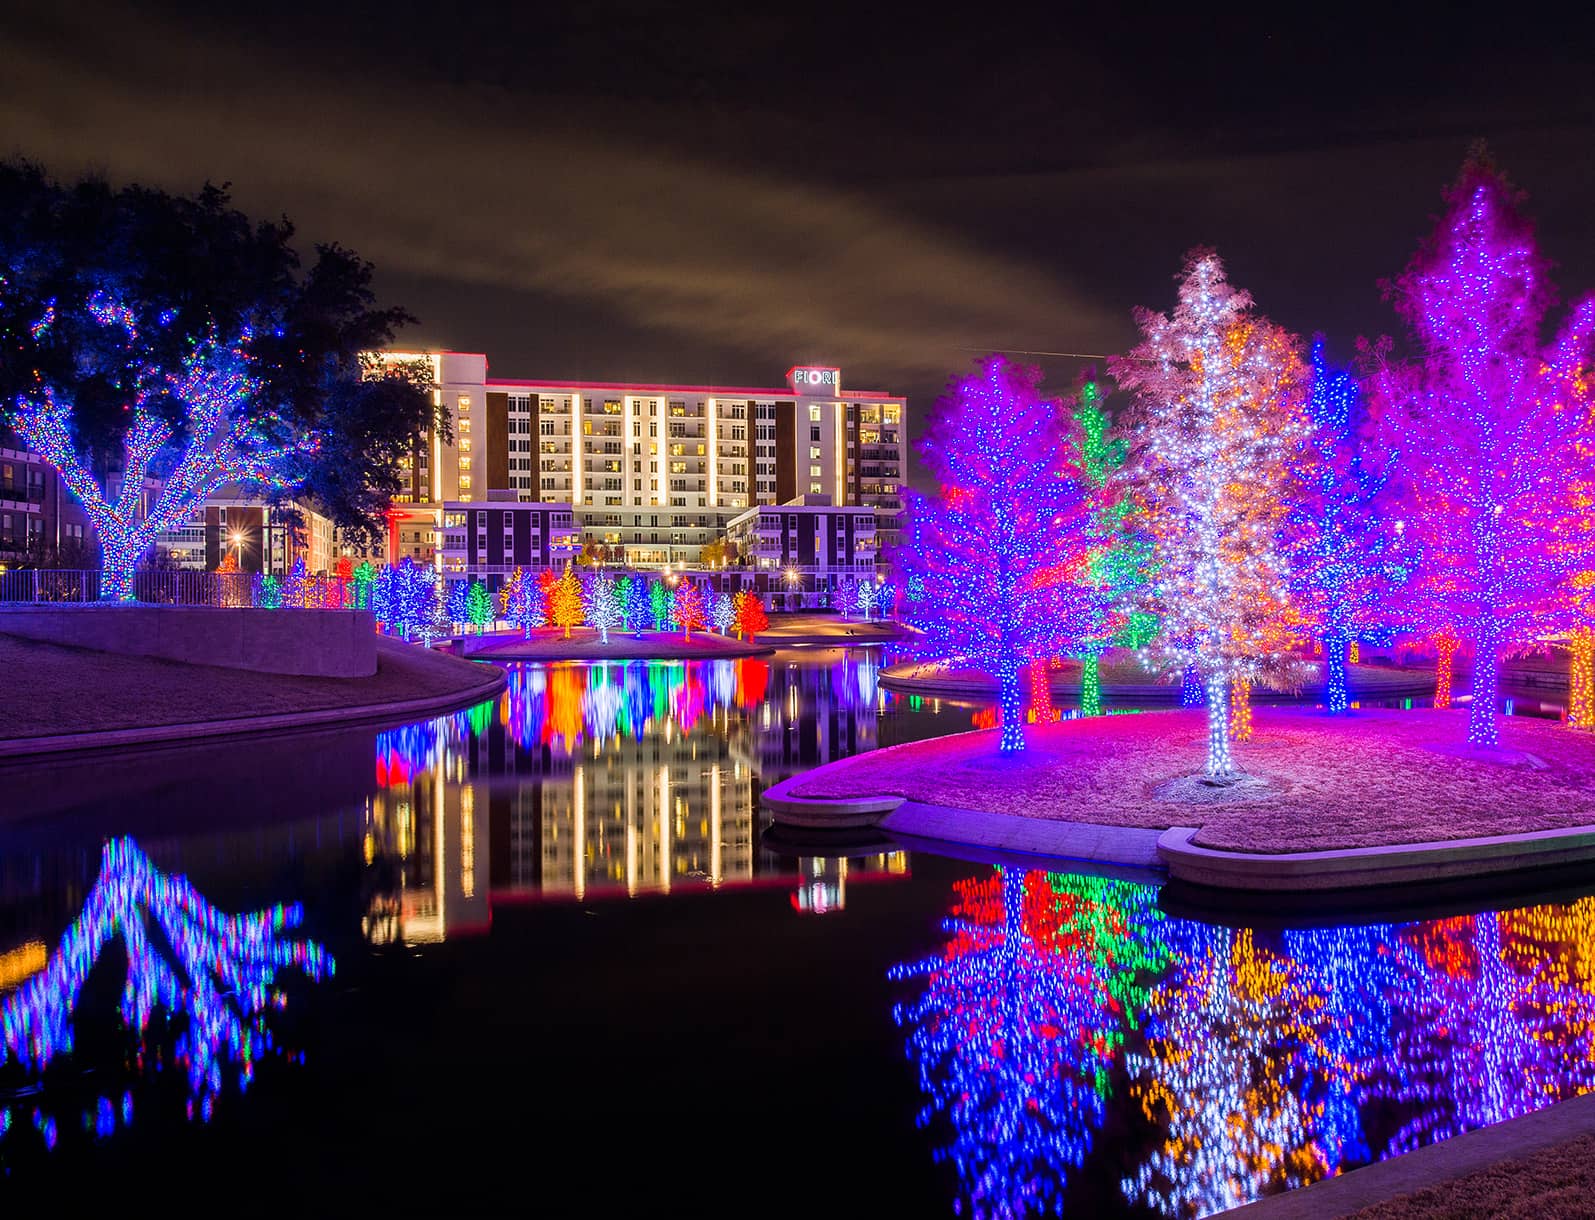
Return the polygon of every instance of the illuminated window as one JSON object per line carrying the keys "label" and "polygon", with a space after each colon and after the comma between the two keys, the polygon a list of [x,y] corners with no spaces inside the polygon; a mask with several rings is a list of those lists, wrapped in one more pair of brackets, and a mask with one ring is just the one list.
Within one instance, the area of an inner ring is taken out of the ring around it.
{"label": "illuminated window", "polygon": [[811,405],[809,409],[809,418],[812,423],[818,423],[821,419],[821,408],[817,405]]}

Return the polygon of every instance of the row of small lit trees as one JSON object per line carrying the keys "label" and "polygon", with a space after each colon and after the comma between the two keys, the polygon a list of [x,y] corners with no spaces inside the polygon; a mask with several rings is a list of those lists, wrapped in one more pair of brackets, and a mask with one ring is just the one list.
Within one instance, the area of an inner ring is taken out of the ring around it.
{"label": "row of small lit trees", "polygon": [[481,580],[445,581],[441,590],[435,570],[407,559],[382,570],[375,578],[371,605],[380,624],[408,638],[413,634],[429,638],[447,634],[464,623],[481,630],[500,619],[520,627],[528,638],[535,627],[561,628],[566,639],[574,627],[588,625],[598,629],[605,645],[613,628],[630,631],[638,636],[649,627],[661,632],[674,625],[690,640],[692,630],[732,630],[751,639],[769,626],[762,600],[753,592],[718,593],[686,580],[673,585],[638,575],[615,578],[601,572],[582,577],[568,567],[560,576],[548,569],[532,572],[517,567],[494,597]]}
{"label": "row of small lit trees", "polygon": [[1062,654],[1092,658],[1106,642],[1133,642],[1146,662],[1203,690],[1209,713],[1208,778],[1222,782],[1237,774],[1229,749],[1232,701],[1243,710],[1251,684],[1298,684],[1297,640],[1311,633],[1324,649],[1329,710],[1345,711],[1347,649],[1400,631],[1438,640],[1444,665],[1460,640],[1472,640],[1477,662],[1467,738],[1478,746],[1496,745],[1499,662],[1506,651],[1558,633],[1574,639],[1573,721],[1595,721],[1595,575],[1595,297],[1578,304],[1549,346],[1540,341],[1553,293],[1516,192],[1481,154],[1466,163],[1435,231],[1386,293],[1412,331],[1411,353],[1400,356],[1389,339],[1360,344],[1361,377],[1330,367],[1323,354],[1258,313],[1209,250],[1189,256],[1172,313],[1137,312],[1142,342],[1109,366],[1131,401],[1116,438],[1105,441],[1093,383],[1071,417],[1038,392],[1038,375],[994,357],[952,387],[920,448],[942,491],[935,497],[910,496],[909,542],[899,562],[927,594],[911,604],[934,650],[983,664],[1000,678],[1003,751],[1023,748],[1019,667]]}

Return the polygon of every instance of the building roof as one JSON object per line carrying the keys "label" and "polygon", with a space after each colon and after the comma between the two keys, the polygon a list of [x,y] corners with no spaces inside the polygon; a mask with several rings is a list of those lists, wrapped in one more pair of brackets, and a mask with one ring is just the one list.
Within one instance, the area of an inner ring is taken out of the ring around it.
{"label": "building roof", "polygon": [[842,390],[834,394],[806,394],[797,392],[791,387],[769,388],[704,385],[677,385],[636,382],[554,381],[543,379],[500,378],[488,377],[485,383],[489,388],[519,388],[538,391],[587,390],[628,392],[631,396],[666,396],[670,394],[744,397],[763,399],[817,399],[821,401],[863,400],[874,401],[907,402],[905,397],[870,391]]}

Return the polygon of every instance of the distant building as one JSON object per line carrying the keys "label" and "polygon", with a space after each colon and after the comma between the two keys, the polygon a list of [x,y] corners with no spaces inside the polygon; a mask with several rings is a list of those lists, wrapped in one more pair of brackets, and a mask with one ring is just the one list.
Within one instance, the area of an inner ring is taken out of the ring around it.
{"label": "distant building", "polygon": [[534,570],[549,567],[564,567],[580,550],[580,531],[569,502],[519,502],[514,491],[494,490],[481,500],[445,502],[442,506],[442,524],[438,548],[438,566],[445,574],[458,573],[481,579],[507,576],[517,567]]}
{"label": "distant building", "polygon": [[871,579],[875,576],[878,539],[877,521],[874,508],[833,505],[828,496],[810,494],[782,504],[751,508],[728,522],[727,535],[750,571],[766,574],[767,587],[786,594],[776,605],[794,603],[810,608],[821,603],[834,604],[827,595],[846,579]]}
{"label": "distant building", "polygon": [[41,458],[0,438],[0,564],[43,563],[49,566],[96,567],[94,532],[81,508],[61,482],[57,471]]}
{"label": "distant building", "polygon": [[[230,555],[239,571],[284,574],[301,558],[309,574],[330,573],[338,557],[337,534],[332,522],[305,503],[292,501],[277,507],[248,496],[223,494],[207,500],[183,526],[157,535],[152,558],[156,563],[172,567],[214,572]],[[297,512],[298,522],[290,515]]]}
{"label": "distant building", "polygon": [[427,432],[400,465],[404,487],[394,507],[483,500],[489,489],[506,489],[525,502],[569,501],[585,542],[605,549],[609,558],[637,568],[696,565],[704,547],[721,539],[730,520],[750,508],[814,494],[874,510],[882,547],[894,543],[906,465],[905,399],[895,395],[842,389],[838,368],[796,365],[781,388],[489,378],[486,356],[474,353],[392,353],[386,361],[429,361],[437,400],[452,416],[452,441]]}

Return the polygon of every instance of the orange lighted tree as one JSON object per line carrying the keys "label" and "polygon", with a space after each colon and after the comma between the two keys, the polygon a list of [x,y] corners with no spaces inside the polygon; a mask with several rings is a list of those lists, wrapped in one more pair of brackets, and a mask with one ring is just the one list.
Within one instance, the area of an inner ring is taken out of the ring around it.
{"label": "orange lighted tree", "polygon": [[553,581],[549,589],[549,620],[553,625],[563,628],[564,638],[569,639],[572,627],[581,625],[585,619],[580,583],[573,570],[568,568],[559,579]]}

